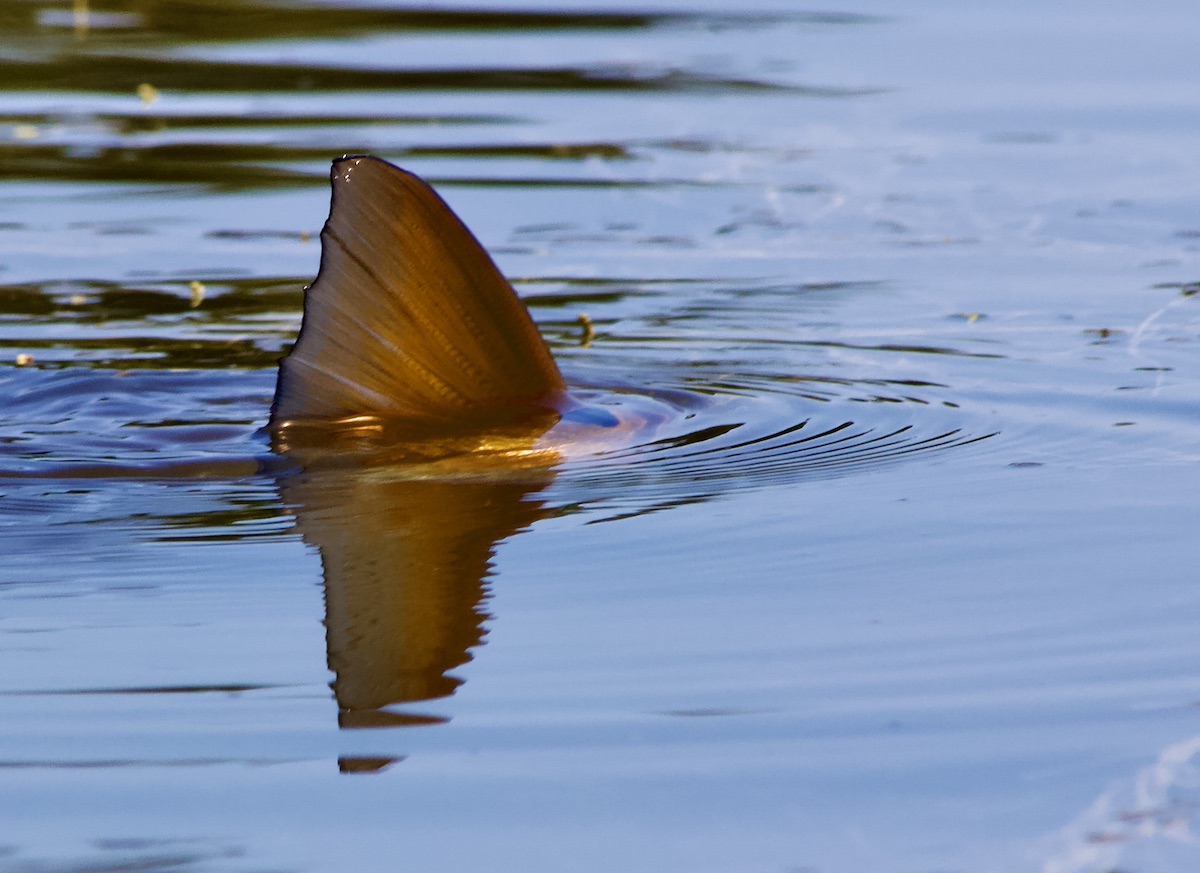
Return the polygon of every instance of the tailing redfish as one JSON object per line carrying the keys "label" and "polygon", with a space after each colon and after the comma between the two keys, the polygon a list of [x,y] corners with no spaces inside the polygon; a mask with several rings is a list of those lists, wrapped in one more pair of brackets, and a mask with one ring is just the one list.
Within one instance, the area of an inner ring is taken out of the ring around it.
{"label": "tailing redfish", "polygon": [[331,211],[321,234],[322,250],[318,276],[306,290],[302,326],[294,347],[281,363],[268,426],[279,448],[327,445],[349,436],[369,436],[372,443],[436,441],[490,434],[489,448],[524,450],[552,450],[581,437],[601,447],[644,427],[647,421],[622,421],[604,408],[583,406],[569,396],[565,381],[529,313],[482,245],[434,190],[415,175],[372,156],[347,156],[333,162]]}

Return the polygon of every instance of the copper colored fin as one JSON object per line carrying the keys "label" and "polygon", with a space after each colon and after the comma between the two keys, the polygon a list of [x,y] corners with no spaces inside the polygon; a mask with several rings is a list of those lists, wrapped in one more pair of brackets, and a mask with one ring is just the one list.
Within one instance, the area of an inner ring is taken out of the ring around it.
{"label": "copper colored fin", "polygon": [[332,207],[322,234],[320,273],[306,292],[302,329],[293,350],[281,363],[270,420],[273,431],[294,423],[316,424],[363,416],[430,426],[462,423],[516,406],[555,406],[565,387],[559,371],[523,304],[483,248],[442,199],[419,178],[375,157],[357,156],[335,160],[332,171]]}

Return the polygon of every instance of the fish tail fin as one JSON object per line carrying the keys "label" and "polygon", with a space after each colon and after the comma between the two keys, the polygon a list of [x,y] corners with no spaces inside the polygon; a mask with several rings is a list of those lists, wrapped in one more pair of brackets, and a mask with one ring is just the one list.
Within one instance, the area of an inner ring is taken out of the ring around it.
{"label": "fish tail fin", "polygon": [[566,390],[561,374],[524,305],[479,242],[438,195],[418,177],[373,156],[347,156],[332,164],[332,209],[321,235],[322,251],[318,276],[306,290],[302,328],[292,351],[281,362],[269,426],[276,434],[294,424],[321,425],[350,420],[378,419],[427,426],[454,426],[516,407],[557,407]]}

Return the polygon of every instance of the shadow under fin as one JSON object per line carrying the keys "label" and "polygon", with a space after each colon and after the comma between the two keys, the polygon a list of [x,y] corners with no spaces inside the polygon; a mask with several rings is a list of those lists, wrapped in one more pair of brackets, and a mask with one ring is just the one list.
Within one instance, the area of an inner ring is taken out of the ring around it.
{"label": "shadow under fin", "polygon": [[332,210],[321,234],[322,252],[318,276],[306,290],[302,326],[293,350],[281,362],[269,426],[275,432],[294,424],[317,425],[365,417],[429,427],[456,426],[497,417],[514,408],[559,408],[566,386],[550,353],[523,304],[479,242],[438,195],[418,177],[373,156],[347,156],[332,164]]}

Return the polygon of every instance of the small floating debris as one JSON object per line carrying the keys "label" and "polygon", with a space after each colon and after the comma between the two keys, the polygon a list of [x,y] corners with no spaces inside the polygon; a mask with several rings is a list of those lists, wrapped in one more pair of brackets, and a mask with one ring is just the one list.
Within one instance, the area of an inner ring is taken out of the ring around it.
{"label": "small floating debris", "polygon": [[1106,339],[1126,332],[1121,329],[1106,328],[1095,328],[1085,329],[1083,333],[1095,336],[1101,339]]}
{"label": "small floating debris", "polygon": [[1178,289],[1182,296],[1193,296],[1200,293],[1200,280],[1193,282],[1172,282],[1158,283],[1150,286],[1155,289]]}
{"label": "small floating debris", "polygon": [[138,97],[144,105],[151,105],[158,99],[159,95],[158,89],[149,83],[142,83],[137,86],[136,91]]}
{"label": "small floating debris", "polygon": [[1107,844],[1127,842],[1130,838],[1125,834],[1109,831],[1091,832],[1085,838],[1087,843],[1094,844]]}
{"label": "small floating debris", "polygon": [[25,353],[18,353],[14,360],[15,365],[19,367],[27,367],[32,365],[36,362],[32,355]]}
{"label": "small floating debris", "polygon": [[204,300],[206,289],[203,283],[197,280],[193,280],[189,283],[190,299],[190,306],[194,309],[199,307]]}
{"label": "small floating debris", "polygon": [[961,312],[956,314],[952,317],[963,320],[969,323],[973,324],[986,317],[985,314],[978,312]]}
{"label": "small floating debris", "polygon": [[595,328],[592,319],[586,314],[578,314],[577,320],[582,328],[582,335],[580,341],[580,345],[584,347],[589,347],[595,336]]}
{"label": "small floating debris", "polygon": [[40,134],[38,127],[32,124],[18,124],[12,128],[12,138],[18,140],[30,140],[38,138]]}

